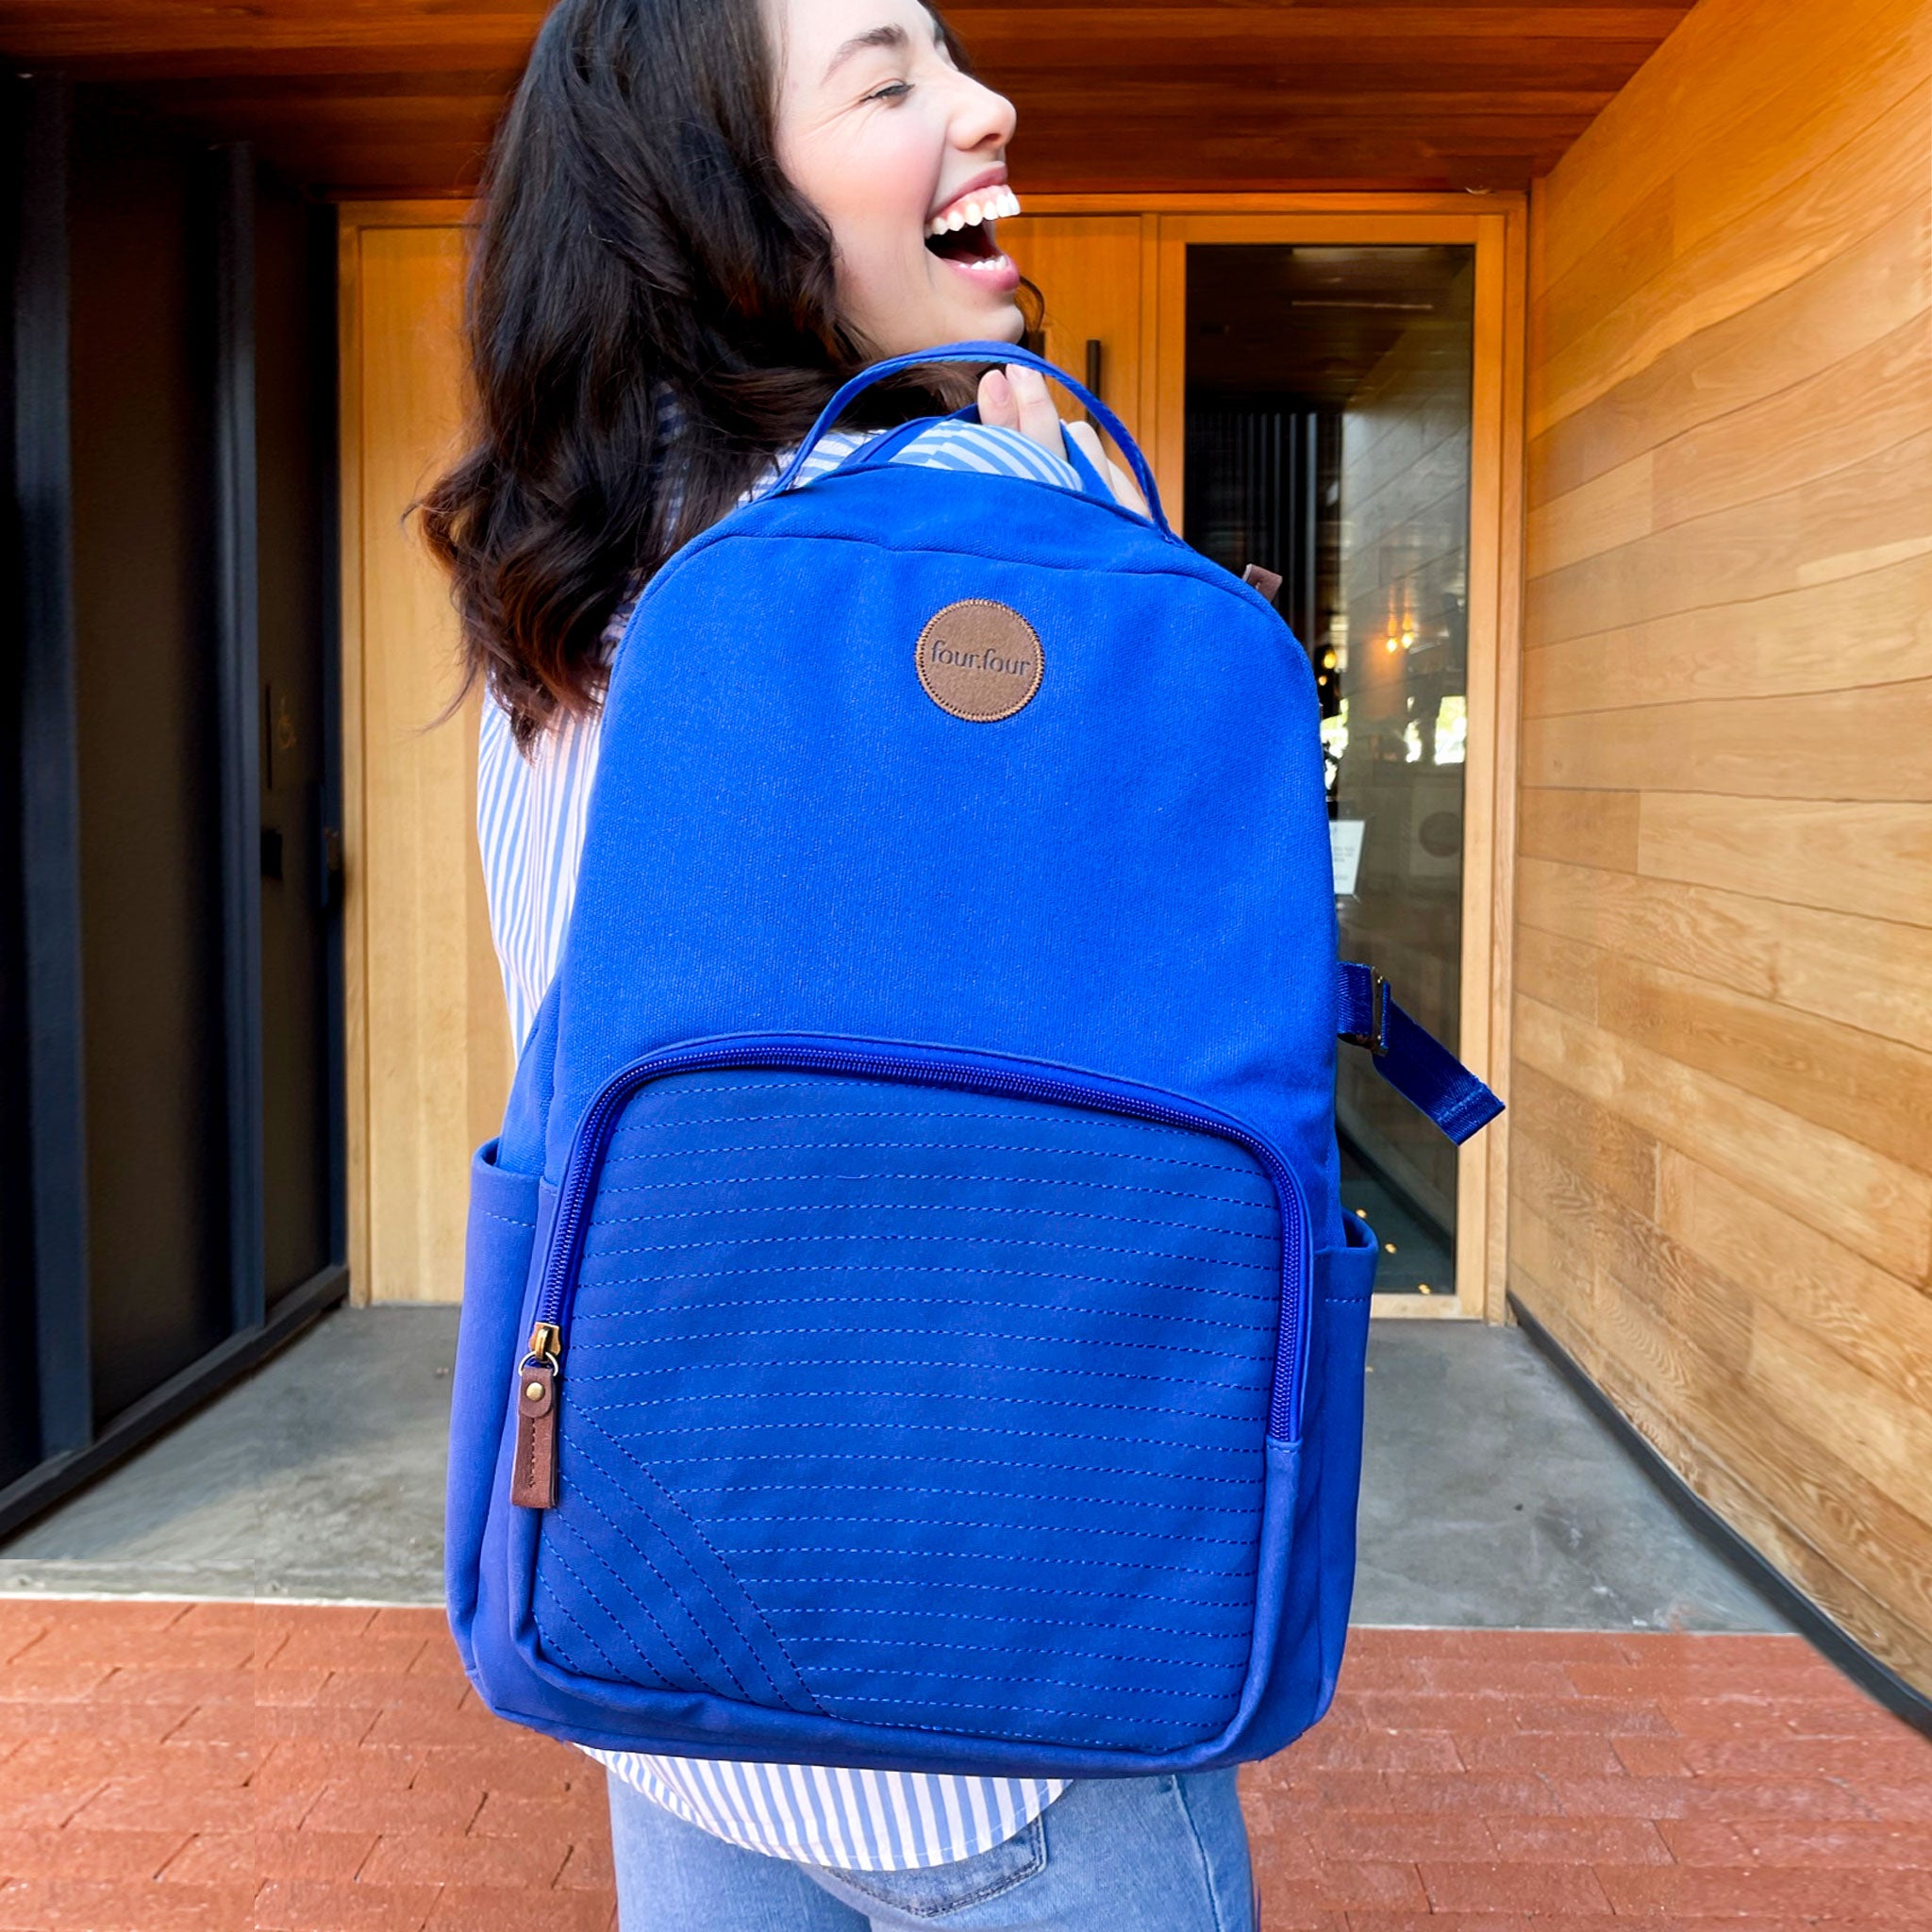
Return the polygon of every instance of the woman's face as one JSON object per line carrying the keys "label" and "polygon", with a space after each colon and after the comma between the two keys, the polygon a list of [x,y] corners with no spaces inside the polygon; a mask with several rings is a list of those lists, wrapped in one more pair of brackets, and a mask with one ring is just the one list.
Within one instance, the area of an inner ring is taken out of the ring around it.
{"label": "woman's face", "polygon": [[1016,124],[1012,104],[955,68],[931,17],[916,0],[765,0],[780,76],[776,119],[776,157],[789,180],[822,215],[835,239],[841,315],[882,357],[967,338],[1018,341],[1024,323],[1013,297],[1020,273],[994,240],[995,220],[1019,208],[1006,187],[1005,152]]}

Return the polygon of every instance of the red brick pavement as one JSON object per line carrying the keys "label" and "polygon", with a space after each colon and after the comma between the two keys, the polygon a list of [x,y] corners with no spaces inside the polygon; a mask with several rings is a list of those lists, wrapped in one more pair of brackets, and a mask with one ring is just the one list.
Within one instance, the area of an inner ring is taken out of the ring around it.
{"label": "red brick pavement", "polygon": [[[1608,1932],[1621,1924],[1706,1932],[1932,1926],[1932,1745],[1874,1707],[1796,1639],[1367,1630],[1357,1634],[1335,1714],[1296,1748],[1248,1774],[1244,1790],[1272,1932]],[[476,1705],[435,1610],[0,1599],[0,1932],[225,1932],[241,1926],[319,1932],[462,1927],[464,1932],[602,1932],[614,1922],[601,1773],[575,1752],[496,1722]]]}

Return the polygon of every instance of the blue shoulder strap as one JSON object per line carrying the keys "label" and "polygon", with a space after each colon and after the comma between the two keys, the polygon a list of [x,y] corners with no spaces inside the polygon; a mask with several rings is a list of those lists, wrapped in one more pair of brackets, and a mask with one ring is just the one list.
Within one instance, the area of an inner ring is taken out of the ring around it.
{"label": "blue shoulder strap", "polygon": [[1505,1110],[1500,1099],[1393,1000],[1381,974],[1360,962],[1340,961],[1337,979],[1338,1036],[1345,1041],[1362,1046],[1374,1056],[1376,1072],[1459,1145]]}

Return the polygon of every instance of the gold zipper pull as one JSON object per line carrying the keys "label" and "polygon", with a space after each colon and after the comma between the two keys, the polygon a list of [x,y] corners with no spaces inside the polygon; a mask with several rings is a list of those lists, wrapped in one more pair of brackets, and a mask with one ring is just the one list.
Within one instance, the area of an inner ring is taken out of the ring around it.
{"label": "gold zipper pull", "polygon": [[517,1373],[517,1426],[510,1497],[513,1506],[540,1509],[554,1508],[557,1499],[557,1407],[560,1334],[554,1324],[540,1323],[533,1328],[528,1351]]}

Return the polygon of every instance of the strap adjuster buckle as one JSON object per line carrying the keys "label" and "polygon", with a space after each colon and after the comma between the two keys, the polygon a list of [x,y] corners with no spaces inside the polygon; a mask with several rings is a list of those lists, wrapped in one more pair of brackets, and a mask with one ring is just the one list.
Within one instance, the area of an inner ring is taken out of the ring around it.
{"label": "strap adjuster buckle", "polygon": [[1377,1058],[1385,1057],[1388,1051],[1387,1025],[1387,981],[1379,972],[1370,971],[1370,1030],[1366,1032],[1341,1032],[1339,1037],[1344,1041],[1365,1048]]}

